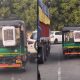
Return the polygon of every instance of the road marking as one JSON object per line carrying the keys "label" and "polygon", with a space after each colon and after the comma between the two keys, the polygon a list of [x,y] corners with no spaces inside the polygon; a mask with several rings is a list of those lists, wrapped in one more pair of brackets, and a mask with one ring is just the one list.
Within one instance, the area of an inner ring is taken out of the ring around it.
{"label": "road marking", "polygon": [[58,80],[61,80],[61,66],[60,57],[59,55],[58,64]]}
{"label": "road marking", "polygon": [[61,67],[59,67],[58,70],[58,80],[61,80]]}
{"label": "road marking", "polygon": [[21,80],[23,79],[19,79],[17,80]]}
{"label": "road marking", "polygon": [[15,79],[12,75],[11,80],[15,80]]}
{"label": "road marking", "polygon": [[[15,80],[15,79],[12,75],[11,80]],[[22,80],[20,77],[18,80]]]}

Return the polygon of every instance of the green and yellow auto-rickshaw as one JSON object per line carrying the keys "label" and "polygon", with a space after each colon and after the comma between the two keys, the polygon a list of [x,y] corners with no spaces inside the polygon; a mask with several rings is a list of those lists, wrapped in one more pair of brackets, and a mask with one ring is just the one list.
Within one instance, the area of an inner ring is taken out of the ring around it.
{"label": "green and yellow auto-rickshaw", "polygon": [[65,55],[79,55],[80,53],[80,27],[64,27],[62,30],[62,39],[63,53]]}

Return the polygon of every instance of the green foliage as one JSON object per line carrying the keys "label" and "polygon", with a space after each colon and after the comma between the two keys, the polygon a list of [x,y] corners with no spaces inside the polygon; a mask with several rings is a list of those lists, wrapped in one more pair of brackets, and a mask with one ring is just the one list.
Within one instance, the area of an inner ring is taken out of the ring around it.
{"label": "green foliage", "polygon": [[18,2],[15,1],[13,6],[14,8],[14,13],[26,22],[26,24],[27,28],[31,29],[35,29],[37,16],[36,17],[37,11],[36,12],[37,8],[37,1],[35,0],[21,0]]}
{"label": "green foliage", "polygon": [[[37,0],[5,0],[3,3],[3,0],[2,1],[2,3],[0,0],[0,4],[1,2],[2,6],[0,6],[0,17],[3,17],[5,20],[5,16],[7,18],[11,16],[11,15],[15,15],[17,19],[18,18],[24,20],[26,24],[27,29],[35,29],[36,27],[37,21],[36,23],[37,15]],[[9,3],[5,5],[6,2],[7,2]],[[6,6],[7,6],[7,7],[6,8]]]}
{"label": "green foliage", "polygon": [[0,15],[1,17],[5,17],[9,15],[10,13],[8,6],[6,9],[6,7],[2,7],[1,9],[0,7]]}
{"label": "green foliage", "polygon": [[52,29],[57,29],[62,30],[60,29],[66,25],[80,25],[80,1],[78,0],[48,0],[50,1],[50,5],[49,9],[51,16],[51,23]]}
{"label": "green foliage", "polygon": [[[50,14],[51,20],[51,25],[52,27],[50,28],[55,29],[61,30],[63,26],[64,27],[66,25],[80,25],[80,0],[43,0],[44,3],[46,3],[45,1],[51,2],[50,3],[49,9],[51,16]],[[26,24],[27,29],[36,29],[37,21],[37,0],[0,0],[0,19],[4,18],[4,19],[8,18],[12,15],[14,15],[12,14],[16,15],[16,19],[17,18],[24,20]]]}

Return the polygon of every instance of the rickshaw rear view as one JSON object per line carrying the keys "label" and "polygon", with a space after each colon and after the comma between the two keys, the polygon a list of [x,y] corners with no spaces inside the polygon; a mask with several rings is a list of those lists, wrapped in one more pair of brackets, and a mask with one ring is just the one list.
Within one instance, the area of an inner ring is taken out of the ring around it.
{"label": "rickshaw rear view", "polygon": [[64,27],[62,31],[62,39],[63,43],[62,41],[63,50],[63,54],[66,55],[80,55],[80,27]]}
{"label": "rickshaw rear view", "polygon": [[26,67],[27,53],[26,55],[27,51],[26,38],[26,30],[25,26],[24,21],[20,20],[10,20],[6,21],[0,21],[0,68],[19,68],[25,70],[26,69],[25,65]]}

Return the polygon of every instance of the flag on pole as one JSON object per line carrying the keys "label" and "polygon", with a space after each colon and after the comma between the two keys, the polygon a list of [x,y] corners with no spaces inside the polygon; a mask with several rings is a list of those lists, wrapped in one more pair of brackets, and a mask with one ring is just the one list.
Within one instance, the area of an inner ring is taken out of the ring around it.
{"label": "flag on pole", "polygon": [[39,0],[38,3],[39,7],[38,5],[39,11],[39,21],[45,24],[50,24],[49,12],[47,6],[41,2],[43,1],[41,0]]}
{"label": "flag on pole", "polygon": [[38,36],[37,37],[39,38],[36,38],[40,40],[41,35],[43,37],[48,37],[49,35],[49,27],[50,23],[49,12],[47,6],[44,4],[43,4],[42,0],[38,0]]}

